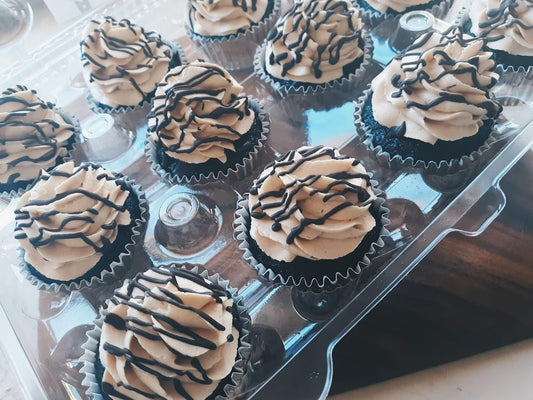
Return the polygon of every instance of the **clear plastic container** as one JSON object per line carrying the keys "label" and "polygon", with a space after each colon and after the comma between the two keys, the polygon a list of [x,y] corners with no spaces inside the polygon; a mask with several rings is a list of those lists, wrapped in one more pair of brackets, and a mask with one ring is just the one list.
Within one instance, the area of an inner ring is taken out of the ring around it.
{"label": "clear plastic container", "polygon": [[[266,151],[249,176],[239,182],[170,187],[151,171],[143,153],[143,145],[146,134],[146,109],[111,116],[95,114],[88,108],[79,59],[79,41],[84,22],[95,15],[125,17],[144,27],[156,30],[165,38],[178,41],[190,60],[207,57],[186,37],[183,22],[183,1],[155,1],[133,2],[124,0],[93,11],[35,53],[33,59],[0,78],[0,86],[5,88],[21,83],[37,90],[41,97],[53,101],[79,118],[84,132],[84,142],[75,158],[98,161],[110,169],[127,174],[143,186],[150,204],[150,217],[144,242],[144,251],[138,251],[128,278],[150,265],[175,261],[201,265],[212,272],[218,272],[242,293],[252,321],[253,353],[250,372],[240,390],[239,398],[325,398],[332,376],[331,354],[334,344],[367,313],[449,232],[458,231],[468,235],[480,234],[506,204],[498,182],[533,142],[533,85],[527,72],[505,74],[495,92],[505,107],[497,126],[497,142],[479,165],[465,173],[442,177],[426,174],[416,169],[395,171],[379,165],[372,154],[359,144],[353,124],[353,102],[394,53],[387,40],[395,33],[397,21],[385,21],[373,29],[375,56],[357,91],[337,94],[336,103],[320,104],[320,96],[280,96],[249,70],[233,71],[233,75],[244,85],[246,93],[262,100],[272,117],[272,128]],[[383,191],[391,222],[385,246],[374,260],[379,272],[332,293],[315,294],[272,284],[259,277],[242,258],[232,227],[235,205],[264,165],[278,155],[301,145],[319,143],[337,146],[346,154],[361,159]],[[79,360],[86,337],[99,308],[122,282],[118,281],[77,291],[57,293],[36,289],[20,273],[13,231],[13,215],[16,199],[1,198],[0,203],[0,257],[4,263],[0,289],[0,335],[28,397],[34,399],[85,399]],[[187,242],[187,237],[205,231],[202,241]],[[446,20],[454,20],[461,2],[457,2]],[[103,136],[110,145],[102,148],[99,141]]]}

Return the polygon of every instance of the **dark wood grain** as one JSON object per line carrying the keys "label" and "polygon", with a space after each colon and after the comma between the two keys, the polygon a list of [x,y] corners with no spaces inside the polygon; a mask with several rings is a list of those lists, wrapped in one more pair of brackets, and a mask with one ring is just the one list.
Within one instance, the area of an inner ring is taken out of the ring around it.
{"label": "dark wood grain", "polygon": [[495,221],[479,237],[468,237],[458,234],[452,234],[445,238],[394,290],[337,345],[334,351],[334,375],[331,393],[338,393],[455,360],[525,339],[533,337],[533,181],[533,152],[529,151],[502,180],[502,187],[507,196],[507,205]]}

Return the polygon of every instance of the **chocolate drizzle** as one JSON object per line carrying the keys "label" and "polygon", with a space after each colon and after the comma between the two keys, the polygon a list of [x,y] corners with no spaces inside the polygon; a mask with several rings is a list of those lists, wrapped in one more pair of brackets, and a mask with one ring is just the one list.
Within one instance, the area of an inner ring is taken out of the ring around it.
{"label": "chocolate drizzle", "polygon": [[[276,175],[280,178],[294,173],[304,165],[318,159],[325,160],[352,160],[351,166],[359,165],[359,161],[346,156],[339,155],[337,151],[333,148],[321,146],[315,146],[291,151],[267,166],[262,176],[256,180],[250,190],[250,194],[257,197],[257,202],[250,202],[250,211],[251,217],[257,219],[270,218],[273,223],[271,229],[275,232],[281,230],[281,222],[289,218],[298,212],[303,214],[298,224],[287,234],[286,243],[291,245],[309,225],[323,225],[333,216],[348,207],[366,207],[372,202],[371,191],[369,194],[370,178],[368,174],[346,171],[339,171],[324,175],[318,170],[316,174],[308,175],[302,178],[295,177],[290,183],[285,183],[280,190],[263,192],[261,187],[269,177]],[[306,218],[299,206],[298,201],[294,200],[304,188],[309,191],[310,197],[320,194],[324,203],[340,196],[341,203],[332,208],[319,218]],[[313,184],[323,178],[331,179],[330,183],[323,189],[314,188]],[[346,197],[349,193],[357,195],[358,203],[354,203]],[[353,183],[351,179],[362,179],[365,183],[364,187]],[[264,211],[274,208],[280,209],[274,213],[268,214]]]}
{"label": "chocolate drizzle", "polygon": [[[121,290],[116,291],[104,321],[103,331],[106,324],[123,333],[131,332],[136,336],[140,336],[159,343],[176,356],[176,364],[190,364],[188,369],[175,368],[164,361],[165,358],[158,359],[157,354],[146,356],[137,355],[133,348],[121,347],[104,341],[100,343],[100,349],[115,357],[124,358],[126,362],[126,370],[134,367],[147,373],[158,379],[163,388],[173,387],[184,399],[193,399],[192,394],[187,391],[182,382],[192,382],[202,385],[211,385],[213,381],[199,359],[181,354],[169,344],[167,337],[193,346],[213,350],[217,349],[217,345],[205,335],[209,335],[208,330],[190,328],[180,323],[179,319],[172,319],[158,310],[146,308],[143,304],[143,299],[151,297],[171,307],[194,313],[215,330],[223,332],[226,328],[202,310],[186,305],[183,296],[189,299],[191,295],[209,296],[217,303],[221,304],[232,297],[228,291],[192,272],[172,266],[152,267],[148,272],[139,274],[125,285]],[[107,382],[103,382],[102,387],[107,394],[121,398],[129,398],[119,391],[120,386],[148,398],[163,399],[155,393],[142,392],[128,382],[119,381],[115,386]],[[148,321],[130,317],[123,318],[115,313],[119,313],[122,307],[131,307],[143,315],[149,316]],[[200,289],[188,289],[179,283],[187,280],[198,285]],[[236,305],[227,307],[227,312],[232,313],[234,325],[237,317]],[[235,340],[232,335],[227,335],[228,342]],[[167,308],[161,306],[161,311]]]}
{"label": "chocolate drizzle", "polygon": [[487,21],[478,23],[478,27],[482,30],[478,36],[482,37],[491,42],[501,40],[505,36],[502,34],[493,36],[491,35],[493,31],[501,29],[512,29],[514,26],[518,26],[522,29],[527,30],[533,29],[533,25],[528,25],[521,19],[517,10],[522,2],[527,9],[533,8],[533,4],[530,2],[522,0],[501,0],[498,8],[490,9],[487,12]]}
{"label": "chocolate drizzle", "polygon": [[[321,64],[325,61],[330,65],[335,65],[339,63],[343,46],[357,45],[362,33],[360,27],[354,25],[352,19],[357,10],[348,2],[343,0],[328,0],[324,1],[298,1],[278,22],[275,28],[270,31],[267,37],[268,41],[274,43],[278,41],[285,45],[287,51],[276,54],[271,51],[267,61],[270,65],[282,64],[281,77],[285,77],[289,71],[302,61],[302,55],[310,47],[310,42],[314,42],[313,38],[323,25],[332,23],[331,19],[341,19],[348,25],[348,32],[341,35],[335,32],[331,33],[326,43],[318,45],[311,67],[315,78],[320,79],[323,73]],[[296,34],[298,39],[293,40]],[[289,38],[294,41],[289,42]]]}

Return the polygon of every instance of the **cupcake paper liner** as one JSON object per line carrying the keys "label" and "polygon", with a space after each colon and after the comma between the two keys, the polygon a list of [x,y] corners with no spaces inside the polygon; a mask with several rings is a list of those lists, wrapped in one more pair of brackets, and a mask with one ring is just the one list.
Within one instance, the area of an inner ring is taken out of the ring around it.
{"label": "cupcake paper liner", "polygon": [[229,70],[236,70],[240,69],[251,68],[253,64],[253,55],[258,45],[263,41],[271,27],[273,26],[279,17],[281,6],[281,0],[273,0],[274,4],[272,10],[267,18],[264,18],[256,24],[251,26],[248,30],[225,36],[218,36],[212,37],[199,35],[193,32],[190,26],[186,23],[186,30],[188,35],[198,46],[202,47],[207,60],[224,67]]}
{"label": "cupcake paper liner", "polygon": [[436,18],[442,18],[449,11],[454,0],[443,0],[436,4],[435,4],[429,8],[423,8],[423,7],[415,9],[410,7],[407,8],[412,8],[400,13],[392,13],[388,12],[382,13],[376,10],[368,8],[359,7],[361,17],[364,23],[368,24],[371,28],[376,26],[385,20],[397,18],[401,17],[401,15],[406,13],[410,11],[422,10],[430,12]]}
{"label": "cupcake paper liner", "polygon": [[[43,281],[33,274],[24,259],[25,250],[19,246],[19,264],[23,274],[29,281],[39,289],[50,290],[57,292],[64,290],[71,291],[113,280],[124,275],[130,264],[137,245],[142,242],[144,231],[148,217],[149,210],[147,200],[144,192],[141,187],[131,179],[121,174],[116,173],[115,176],[122,177],[126,183],[131,189],[139,201],[140,217],[135,220],[131,230],[131,238],[119,255],[117,260],[113,261],[108,267],[105,267],[96,275],[91,276],[89,280],[83,279],[78,282],[56,282],[48,283]],[[98,168],[98,164],[88,163],[94,166]]]}
{"label": "cupcake paper liner", "polygon": [[[73,160],[72,159],[77,146],[80,142],[80,136],[82,133],[82,131],[79,120],[73,115],[64,111],[61,107],[56,107],[55,110],[58,114],[62,116],[65,121],[73,126],[74,130],[73,137],[73,141],[70,146],[71,148],[67,150],[67,154],[63,157],[61,162],[47,169],[47,170],[51,170],[56,166],[62,163]],[[36,176],[33,180],[23,187],[17,189],[13,189],[9,191],[0,192],[0,194],[5,195],[10,198],[19,197],[29,189],[34,183]]]}
{"label": "cupcake paper liner", "polygon": [[[251,218],[248,206],[248,194],[238,202],[233,225],[236,239],[239,243],[239,247],[243,252],[243,259],[249,263],[252,268],[258,271],[258,274],[270,282],[277,283],[287,286],[294,286],[301,290],[309,290],[314,292],[331,291],[348,284],[353,284],[355,289],[362,274],[366,277],[372,275],[373,271],[371,261],[376,255],[379,249],[385,245],[384,239],[389,233],[386,227],[390,222],[385,216],[390,212],[384,205],[385,200],[379,196],[376,200],[379,209],[377,213],[380,217],[381,229],[376,240],[372,242],[369,248],[361,260],[354,261],[355,265],[347,265],[344,273],[336,272],[334,280],[327,276],[317,276],[310,279],[288,275],[284,276],[274,271],[268,266],[257,260],[250,248],[251,241],[253,240],[249,235],[249,227],[251,222]],[[375,187],[378,182],[371,180],[371,186],[378,197],[381,192]]]}
{"label": "cupcake paper liner", "polygon": [[283,96],[293,93],[307,94],[310,93],[322,93],[332,89],[338,89],[347,90],[358,84],[362,77],[372,58],[373,50],[373,44],[371,36],[368,31],[364,30],[364,41],[363,56],[361,63],[355,72],[329,82],[318,84],[305,84],[299,85],[297,81],[290,85],[286,85],[278,81],[266,71],[265,62],[265,57],[267,41],[265,40],[260,47],[257,48],[254,58],[254,71],[261,79],[270,85]]}
{"label": "cupcake paper liner", "polygon": [[147,136],[145,148],[145,153],[147,160],[153,171],[172,184],[196,184],[231,179],[240,180],[249,174],[254,168],[254,164],[259,152],[264,146],[270,131],[270,119],[261,102],[249,96],[248,97],[251,106],[259,115],[260,120],[262,124],[262,130],[258,142],[254,145],[253,150],[244,156],[242,160],[234,166],[229,167],[226,171],[210,171],[206,176],[203,172],[198,176],[185,176],[175,175],[165,170],[159,163],[157,159],[157,146],[149,134]]}
{"label": "cupcake paper liner", "polygon": [[[242,384],[252,350],[250,333],[251,321],[244,306],[242,297],[237,296],[237,289],[231,287],[229,281],[224,279],[218,274],[211,275],[205,270],[200,273],[198,266],[194,266],[189,264],[173,264],[166,265],[170,267],[174,266],[198,274],[212,283],[219,285],[230,293],[236,305],[240,321],[242,325],[240,332],[239,345],[237,352],[237,358],[230,375],[231,382],[226,384],[222,389],[227,396],[216,396],[217,400],[228,398],[234,398],[240,395],[239,388]],[[94,328],[86,333],[88,339],[82,346],[84,353],[79,360],[84,364],[80,371],[84,376],[82,383],[83,386],[87,387],[86,394],[94,400],[105,400],[100,389],[100,383],[96,377],[95,366],[102,326],[107,310],[109,299],[101,309],[98,317],[94,322]]]}
{"label": "cupcake paper liner", "polygon": [[[96,113],[105,113],[109,114],[118,113],[126,113],[146,107],[150,104],[155,93],[155,88],[152,93],[149,93],[145,99],[140,103],[136,105],[124,105],[112,106],[102,103],[95,99],[91,93],[90,87],[88,87],[87,100],[91,110]],[[177,66],[186,64],[187,62],[186,56],[184,50],[178,43],[164,39],[163,42],[171,47],[173,56],[169,64],[169,70]],[[175,58],[176,56],[180,59],[179,60]]]}
{"label": "cupcake paper liner", "polygon": [[440,175],[453,174],[463,169],[473,167],[474,163],[481,159],[484,155],[497,140],[496,132],[493,128],[490,134],[481,147],[473,151],[468,155],[464,155],[457,159],[434,161],[427,162],[422,160],[416,160],[412,157],[403,157],[400,155],[393,155],[383,150],[382,146],[375,146],[372,142],[372,135],[367,129],[361,115],[362,109],[372,91],[371,88],[367,88],[356,102],[356,110],[354,116],[354,123],[360,140],[367,148],[373,152],[380,163],[393,169],[410,168],[419,168],[423,169],[429,173]]}

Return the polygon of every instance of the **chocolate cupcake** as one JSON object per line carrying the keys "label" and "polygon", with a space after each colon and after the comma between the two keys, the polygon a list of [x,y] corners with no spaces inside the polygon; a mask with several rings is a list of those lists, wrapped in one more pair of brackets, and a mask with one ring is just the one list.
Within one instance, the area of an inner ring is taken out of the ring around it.
{"label": "chocolate cupcake", "polygon": [[26,86],[19,85],[6,90],[0,95],[0,156],[0,192],[7,192],[13,195],[19,194],[30,185],[42,169],[48,170],[61,163],[72,149],[80,129],[77,120],[67,115],[57,108],[52,103],[41,100],[34,90],[29,90]]}
{"label": "chocolate cupcake", "polygon": [[82,370],[87,375],[83,383],[89,387],[88,394],[105,399],[176,399],[180,398],[199,399],[223,397],[240,383],[250,346],[247,339],[250,322],[239,299],[233,297],[235,292],[217,278],[184,269],[175,265],[152,267],[124,284],[107,303],[107,309],[102,310],[100,319],[96,321],[96,329],[88,333],[89,339],[85,345],[84,366]]}
{"label": "chocolate cupcake", "polygon": [[510,66],[514,68],[522,67],[527,70],[533,63],[533,7],[531,1],[523,0],[475,0],[470,9],[470,30],[473,35],[486,39],[487,45],[493,52],[496,63],[505,67]]}
{"label": "chocolate cupcake", "polygon": [[147,217],[147,206],[145,197],[140,187],[126,177],[106,171],[102,167],[88,163],[77,167],[71,162],[60,165],[49,172],[42,171],[32,187],[19,200],[15,214],[15,237],[20,243],[22,259],[21,264],[29,279],[38,286],[57,290],[61,288],[76,289],[123,273],[135,247],[141,236],[143,227]]}
{"label": "chocolate cupcake", "polygon": [[364,31],[358,10],[349,1],[311,0],[302,0],[296,2],[292,8],[281,18],[269,33],[261,48],[257,50],[254,62],[255,72],[276,89],[286,93],[292,91],[304,93],[322,91],[335,87],[347,87],[357,81],[362,74],[372,55],[372,44],[370,36]]}
{"label": "chocolate cupcake", "polygon": [[278,18],[282,0],[244,0],[240,1],[224,0],[187,0],[186,7],[188,35],[202,48],[206,58],[210,61],[231,70],[251,67],[253,62],[253,55],[258,44],[262,42],[268,31]]}
{"label": "chocolate cupcake", "polygon": [[244,257],[260,274],[270,280],[313,290],[328,290],[357,279],[363,269],[369,269],[370,259],[378,247],[383,246],[382,235],[386,234],[383,202],[373,191],[369,175],[359,161],[341,154],[334,148],[321,146],[303,147],[289,152],[267,167],[253,183],[248,198],[242,201],[237,212],[235,225],[241,249],[245,251]]}
{"label": "chocolate cupcake", "polygon": [[491,93],[499,77],[495,70],[491,52],[484,50],[484,40],[464,36],[459,30],[452,29],[444,33],[431,32],[423,35],[404,53],[396,57],[371,83],[371,87],[358,102],[356,113],[356,126],[369,148],[393,167],[421,167],[433,172],[444,173],[453,172],[477,159],[492,141],[492,127],[502,108],[493,98]]}
{"label": "chocolate cupcake", "polygon": [[252,168],[252,164],[257,152],[266,140],[270,125],[269,121],[259,102],[245,96],[242,88],[224,68],[205,62],[198,61],[172,69],[158,86],[149,120],[149,136],[147,140],[146,153],[150,163],[155,171],[173,183],[198,182],[233,177],[241,178]]}
{"label": "chocolate cupcake", "polygon": [[102,112],[124,111],[144,104],[152,98],[157,84],[170,68],[185,63],[183,52],[177,44],[163,41],[160,35],[152,31],[148,32],[126,19],[118,21],[108,16],[100,20],[91,20],[84,32],[84,37],[80,45],[84,77],[89,89],[89,103],[95,111]]}

